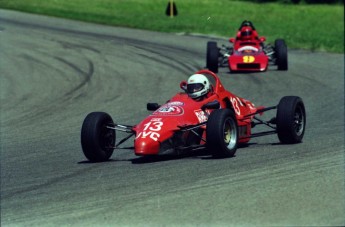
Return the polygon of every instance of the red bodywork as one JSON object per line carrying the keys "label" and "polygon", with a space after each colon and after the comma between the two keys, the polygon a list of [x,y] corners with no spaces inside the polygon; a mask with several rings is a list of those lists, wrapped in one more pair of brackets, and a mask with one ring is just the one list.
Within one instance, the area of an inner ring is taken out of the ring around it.
{"label": "red bodywork", "polygon": [[230,71],[266,71],[268,67],[269,58],[263,50],[262,45],[265,40],[265,37],[260,37],[260,39],[256,38],[249,40],[239,40],[231,37],[229,41],[233,43],[233,50],[228,58],[228,62]]}
{"label": "red bodywork", "polygon": [[[179,139],[187,138],[190,132],[181,130],[183,127],[196,125],[207,121],[208,115],[213,110],[202,110],[203,105],[212,101],[217,100],[219,101],[221,108],[232,108],[236,115],[239,132],[239,143],[245,143],[250,140],[249,136],[251,135],[251,120],[254,116],[245,116],[254,113],[265,107],[256,107],[250,102],[233,94],[225,89],[217,75],[210,71],[206,70],[202,70],[195,73],[199,74],[203,74],[210,78],[210,81],[213,87],[212,94],[207,98],[201,101],[196,101],[188,96],[185,92],[178,93],[167,102],[138,124],[133,127],[133,131],[135,132],[134,150],[136,155],[154,155],[164,153],[167,148],[166,144],[171,144],[179,132]],[[206,138],[206,124],[201,126],[203,138]],[[201,139],[200,144],[204,143]]]}

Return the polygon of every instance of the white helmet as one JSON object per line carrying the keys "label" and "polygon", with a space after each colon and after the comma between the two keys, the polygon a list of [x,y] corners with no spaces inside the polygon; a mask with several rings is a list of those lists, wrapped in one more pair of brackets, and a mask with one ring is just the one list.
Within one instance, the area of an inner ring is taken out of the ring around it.
{"label": "white helmet", "polygon": [[205,95],[209,92],[210,88],[210,84],[208,78],[205,76],[201,74],[195,74],[191,76],[190,76],[187,82],[187,92],[190,97],[194,99],[198,98]]}

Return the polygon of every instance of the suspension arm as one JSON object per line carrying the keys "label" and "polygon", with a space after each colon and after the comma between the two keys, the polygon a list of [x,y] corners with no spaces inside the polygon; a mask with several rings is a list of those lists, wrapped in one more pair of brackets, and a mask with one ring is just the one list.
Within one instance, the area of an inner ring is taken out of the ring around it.
{"label": "suspension arm", "polygon": [[207,122],[202,122],[204,123],[195,124],[197,125],[183,126],[176,126],[179,128],[183,131],[187,131],[195,129],[200,127],[201,126],[206,125]]}
{"label": "suspension arm", "polygon": [[249,136],[243,138],[252,138],[264,136],[278,133],[275,131],[277,130],[272,130],[274,131],[268,131],[264,132],[254,133]]}
{"label": "suspension arm", "polygon": [[132,131],[133,126],[125,125],[118,124],[115,124],[106,126],[108,129],[112,129],[115,130],[129,133],[133,133],[133,129]]}
{"label": "suspension arm", "polygon": [[254,113],[249,114],[244,116],[244,118],[248,117],[261,113],[265,112],[269,110],[275,109],[278,107],[276,106],[271,106],[273,107],[268,107],[261,109],[258,110]]}

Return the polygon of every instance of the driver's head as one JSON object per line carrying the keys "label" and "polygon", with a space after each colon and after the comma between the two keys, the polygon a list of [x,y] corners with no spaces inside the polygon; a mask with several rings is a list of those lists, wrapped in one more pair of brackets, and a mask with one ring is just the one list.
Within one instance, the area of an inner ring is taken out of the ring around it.
{"label": "driver's head", "polygon": [[251,22],[250,21],[244,20],[241,25],[243,25],[240,27],[247,26],[251,26]]}
{"label": "driver's head", "polygon": [[249,26],[244,26],[241,30],[241,38],[244,40],[250,40],[252,37],[253,33],[253,29]]}
{"label": "driver's head", "polygon": [[194,99],[200,98],[201,97],[207,94],[210,90],[210,83],[207,77],[201,74],[195,74],[191,76],[190,76],[187,82],[187,92],[190,97]]}

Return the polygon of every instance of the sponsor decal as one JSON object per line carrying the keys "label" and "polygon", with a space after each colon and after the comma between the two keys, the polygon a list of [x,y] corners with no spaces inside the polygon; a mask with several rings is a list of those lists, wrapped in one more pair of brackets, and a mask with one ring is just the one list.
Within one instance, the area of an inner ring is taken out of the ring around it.
{"label": "sponsor decal", "polygon": [[254,105],[254,104],[247,103],[249,104],[247,104],[251,110],[255,111],[256,109]]}
{"label": "sponsor decal", "polygon": [[208,110],[206,110],[206,113],[200,109],[198,110],[196,110],[194,111],[196,116],[198,119],[199,123],[202,123],[207,121],[208,119],[208,115],[209,117],[210,111]]}
{"label": "sponsor decal", "polygon": [[245,99],[242,100],[246,103],[246,105],[252,110],[256,110],[255,105],[249,101]]}
{"label": "sponsor decal", "polygon": [[182,115],[184,113],[184,109],[180,106],[185,105],[181,102],[172,102],[164,105],[154,112],[152,115],[170,116]]}
{"label": "sponsor decal", "polygon": [[182,106],[185,104],[183,102],[177,101],[172,101],[174,102],[170,102],[165,105],[171,105]]}
{"label": "sponsor decal", "polygon": [[256,53],[258,50],[258,48],[251,46],[245,46],[238,49],[239,53],[240,52],[242,51],[249,52],[255,51]]}
{"label": "sponsor decal", "polygon": [[151,122],[157,122],[162,121],[162,118],[153,118],[152,117]]}

